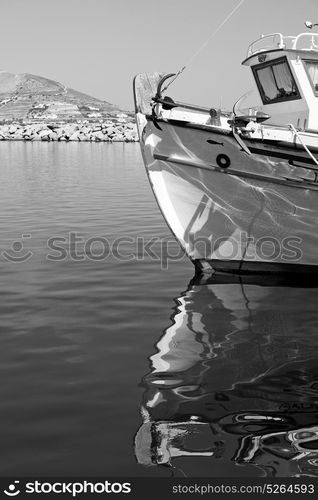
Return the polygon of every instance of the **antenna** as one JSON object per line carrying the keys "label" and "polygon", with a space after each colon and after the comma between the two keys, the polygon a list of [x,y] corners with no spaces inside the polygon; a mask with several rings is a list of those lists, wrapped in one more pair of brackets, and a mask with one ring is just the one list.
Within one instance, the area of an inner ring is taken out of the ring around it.
{"label": "antenna", "polygon": [[312,29],[313,27],[318,25],[318,23],[314,23],[314,25],[311,21],[307,21],[304,23],[305,25],[308,29]]}

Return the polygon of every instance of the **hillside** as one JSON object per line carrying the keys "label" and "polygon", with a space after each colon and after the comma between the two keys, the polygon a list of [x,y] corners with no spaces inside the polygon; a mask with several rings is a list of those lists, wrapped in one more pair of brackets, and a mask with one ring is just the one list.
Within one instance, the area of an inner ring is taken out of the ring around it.
{"label": "hillside", "polygon": [[[65,121],[70,121],[70,122],[87,120],[92,121],[114,118],[122,114],[122,110],[110,103],[90,96],[67,87],[58,82],[39,76],[26,73],[20,74],[15,74],[3,71],[0,71],[0,122],[20,121],[26,123]],[[126,114],[131,115],[130,113],[124,112]]]}

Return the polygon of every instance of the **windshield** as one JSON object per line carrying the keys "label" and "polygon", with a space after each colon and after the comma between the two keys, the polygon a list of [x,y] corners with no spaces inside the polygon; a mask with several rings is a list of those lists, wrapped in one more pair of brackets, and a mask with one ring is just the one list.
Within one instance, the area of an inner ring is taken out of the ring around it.
{"label": "windshield", "polygon": [[257,66],[253,68],[254,75],[264,104],[267,104],[275,102],[300,98],[300,95],[288,64],[286,58],[280,58],[282,59],[272,61],[268,63]]}

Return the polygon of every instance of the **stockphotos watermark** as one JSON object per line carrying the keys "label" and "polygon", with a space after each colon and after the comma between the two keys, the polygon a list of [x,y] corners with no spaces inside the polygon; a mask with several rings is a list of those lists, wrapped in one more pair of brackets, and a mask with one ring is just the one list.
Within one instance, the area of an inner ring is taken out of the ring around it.
{"label": "stockphotos watermark", "polygon": [[3,491],[6,496],[11,498],[20,495],[20,493],[31,494],[39,494],[43,495],[50,494],[60,494],[65,495],[69,494],[73,497],[83,494],[129,494],[132,490],[131,482],[113,482],[108,480],[100,481],[88,481],[86,480],[73,482],[71,481],[41,481],[37,480],[30,482],[26,482],[22,487],[19,480],[15,480],[8,485]]}
{"label": "stockphotos watermark", "polygon": [[[22,263],[30,260],[40,251],[47,261],[55,262],[66,261],[105,261],[113,259],[124,262],[150,260],[161,262],[161,269],[168,269],[169,263],[181,260],[185,257],[185,250],[178,244],[173,236],[163,237],[153,237],[148,239],[143,236],[122,236],[112,239],[104,235],[97,235],[86,238],[75,231],[71,231],[65,235],[53,235],[43,242],[42,251],[40,247],[32,248],[32,234],[24,233],[12,241],[9,247],[1,250],[1,257],[6,261],[16,263]],[[267,261],[299,262],[302,257],[302,238],[291,236],[280,239],[265,235],[260,238],[252,237],[242,231],[238,236],[221,237],[217,238],[212,237],[197,237],[191,234],[187,243],[187,250],[190,255],[200,258],[226,260],[238,260],[242,259]]]}

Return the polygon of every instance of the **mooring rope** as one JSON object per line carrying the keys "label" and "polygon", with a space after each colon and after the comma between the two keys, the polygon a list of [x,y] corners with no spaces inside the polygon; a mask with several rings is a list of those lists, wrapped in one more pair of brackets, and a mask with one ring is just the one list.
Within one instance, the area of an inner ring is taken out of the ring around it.
{"label": "mooring rope", "polygon": [[311,152],[307,146],[303,141],[300,135],[296,129],[293,124],[288,124],[288,125],[304,148],[308,154],[317,166],[318,166],[318,162],[314,155]]}
{"label": "mooring rope", "polygon": [[189,65],[209,43],[211,40],[229,20],[233,15],[240,7],[244,2],[246,0],[240,0],[239,2],[234,8],[212,33],[202,44],[191,57],[190,57],[182,68],[180,68],[174,77],[166,86],[162,91],[163,92],[167,90],[168,88]]}

